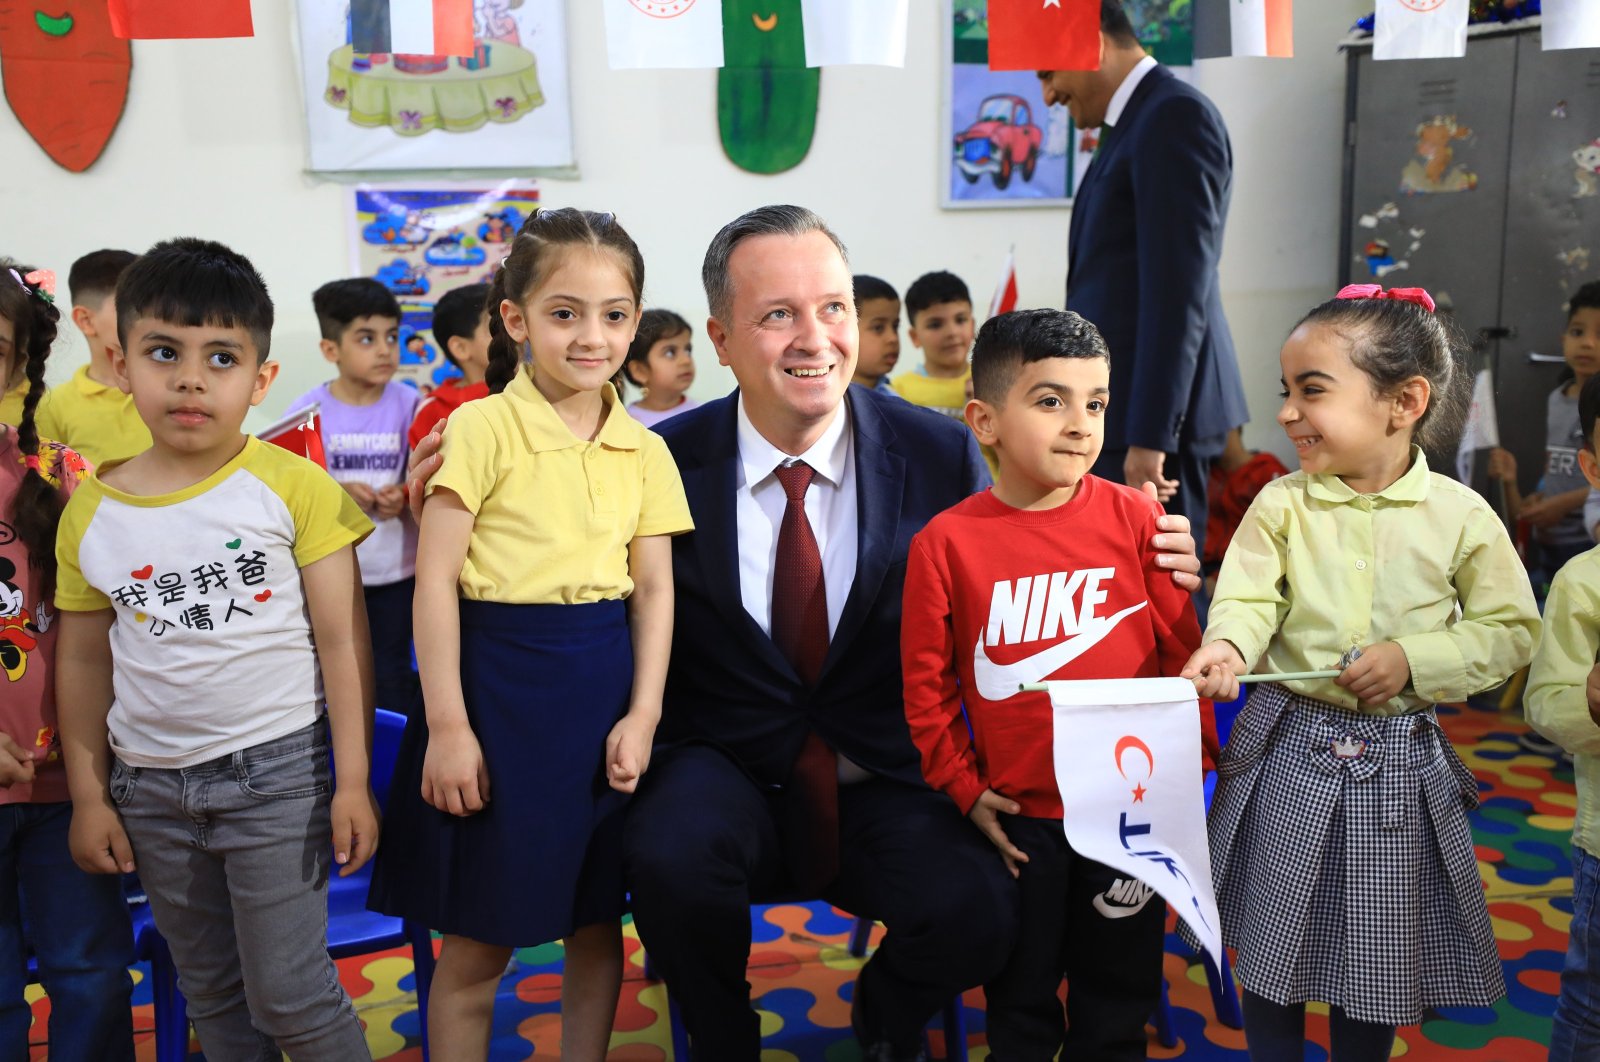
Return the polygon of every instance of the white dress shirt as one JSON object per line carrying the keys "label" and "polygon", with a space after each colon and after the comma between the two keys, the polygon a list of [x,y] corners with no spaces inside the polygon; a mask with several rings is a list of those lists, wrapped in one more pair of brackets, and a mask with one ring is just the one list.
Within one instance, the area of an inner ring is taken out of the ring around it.
{"label": "white dress shirt", "polygon": [[[805,510],[822,558],[830,638],[834,635],[855,577],[858,554],[858,502],[855,486],[855,464],[848,402],[841,402],[838,414],[814,445],[796,459],[775,447],[760,434],[750,420],[741,395],[737,411],[737,438],[740,458],[736,488],[736,512],[741,600],[745,609],[767,635],[771,635],[771,603],[779,533],[788,498],[774,471],[779,465],[803,461],[817,473],[805,495]],[[854,784],[871,778],[871,774],[842,754],[837,757],[840,784]]]}
{"label": "white dress shirt", "polygon": [[766,634],[771,635],[772,597],[778,538],[788,498],[774,471],[780,465],[803,461],[817,473],[805,495],[805,509],[822,558],[830,638],[835,631],[854,580],[858,550],[858,528],[854,460],[848,403],[841,403],[836,417],[816,443],[796,459],[766,441],[750,420],[741,395],[736,415],[739,458],[736,500],[740,587],[742,605]]}
{"label": "white dress shirt", "polygon": [[1129,72],[1115,91],[1107,107],[1103,128],[1115,126],[1120,119],[1132,95],[1145,76],[1159,64],[1152,56],[1145,55]]}

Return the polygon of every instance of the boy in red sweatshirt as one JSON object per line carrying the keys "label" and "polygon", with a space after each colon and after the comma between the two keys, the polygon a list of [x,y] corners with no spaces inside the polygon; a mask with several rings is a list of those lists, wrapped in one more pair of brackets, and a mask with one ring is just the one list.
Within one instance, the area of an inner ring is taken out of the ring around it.
{"label": "boy in red sweatshirt", "polygon": [[[1101,450],[1109,387],[1109,352],[1096,327],[1072,312],[1030,309],[992,318],[979,333],[971,361],[974,396],[964,415],[979,440],[999,457],[994,486],[935,517],[911,542],[905,585],[902,643],[906,714],[929,783],[949,794],[994,844],[1019,883],[1023,932],[1005,971],[986,988],[988,1041],[994,1062],[1050,1059],[1065,1045],[1065,1058],[1144,1059],[1144,1025],[1159,1001],[1165,906],[1148,886],[1074,852],[1066,840],[1053,762],[1052,709],[1046,693],[1018,693],[1019,684],[1047,680],[1177,676],[1200,640],[1193,603],[1146,554],[1161,508],[1149,495],[1088,474]],[[1209,761],[1217,743],[1208,702],[1201,722]],[[1070,982],[1065,1027],[1058,992],[1063,974]]]}

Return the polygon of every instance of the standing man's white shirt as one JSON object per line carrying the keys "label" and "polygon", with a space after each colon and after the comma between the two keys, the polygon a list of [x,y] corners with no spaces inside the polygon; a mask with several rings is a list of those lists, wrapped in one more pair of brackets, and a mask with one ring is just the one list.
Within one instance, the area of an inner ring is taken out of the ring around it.
{"label": "standing man's white shirt", "polygon": [[858,506],[849,405],[842,400],[832,423],[805,453],[794,458],[775,447],[762,436],[749,419],[742,395],[736,412],[739,467],[736,488],[736,525],[738,534],[740,591],[744,608],[766,634],[771,635],[771,604],[779,533],[788,499],[774,472],[779,465],[802,460],[817,473],[805,495],[805,509],[822,558],[830,637],[834,634],[855,577],[858,549]]}
{"label": "standing man's white shirt", "polygon": [[1146,54],[1129,72],[1113,94],[1107,106],[1106,114],[1102,128],[1115,126],[1120,119],[1131,97],[1139,84],[1149,72],[1156,68],[1159,63],[1152,57]]}

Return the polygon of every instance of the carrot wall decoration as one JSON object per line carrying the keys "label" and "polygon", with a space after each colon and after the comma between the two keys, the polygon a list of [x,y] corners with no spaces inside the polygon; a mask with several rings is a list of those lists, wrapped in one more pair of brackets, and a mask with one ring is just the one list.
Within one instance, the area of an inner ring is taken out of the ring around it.
{"label": "carrot wall decoration", "polygon": [[130,42],[114,38],[105,0],[0,0],[0,70],[6,99],[23,127],[55,162],[73,172],[83,172],[99,158],[121,118],[126,103],[131,67]]}

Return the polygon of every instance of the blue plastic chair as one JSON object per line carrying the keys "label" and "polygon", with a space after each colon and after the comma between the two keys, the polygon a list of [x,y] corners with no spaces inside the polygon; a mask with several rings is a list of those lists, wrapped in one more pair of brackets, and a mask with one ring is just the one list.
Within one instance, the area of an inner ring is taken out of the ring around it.
{"label": "blue plastic chair", "polygon": [[[427,1003],[435,963],[431,935],[425,926],[366,910],[366,899],[371,876],[371,864],[349,877],[330,876],[329,891],[328,951],[337,960],[410,944],[413,956],[424,1060],[428,1059],[427,1034]],[[184,1062],[189,1056],[189,1031],[185,1001],[178,988],[176,971],[166,944],[154,924],[146,904],[133,909],[136,957],[150,963],[154,1001],[157,1062]],[[380,708],[376,713],[370,780],[380,807],[385,809],[406,717]]]}
{"label": "blue plastic chair", "polygon": [[[1224,953],[1220,970],[1203,951],[1201,957],[1207,976],[1208,985],[1217,1017],[1223,1024],[1235,1029],[1243,1029],[1242,1012],[1230,962]],[[1161,999],[1152,1021],[1156,1028],[1158,1041],[1164,1048],[1173,1049],[1178,1042],[1169,995],[1169,986],[1163,977]],[[1240,696],[1231,702],[1214,702],[1214,711],[1219,743],[1226,744],[1233,725],[1247,698],[1247,693],[1242,690]],[[1218,777],[1214,771],[1206,774],[1204,782],[1204,803],[1209,813]]]}

